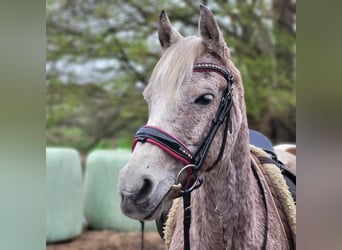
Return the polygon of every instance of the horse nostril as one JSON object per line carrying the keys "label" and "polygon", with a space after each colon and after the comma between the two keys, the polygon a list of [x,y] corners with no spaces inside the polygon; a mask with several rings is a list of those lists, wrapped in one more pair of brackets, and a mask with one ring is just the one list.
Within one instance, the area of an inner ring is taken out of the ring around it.
{"label": "horse nostril", "polygon": [[138,193],[136,197],[136,201],[140,201],[145,199],[150,193],[152,190],[152,181],[146,178],[143,180],[143,184],[142,187]]}

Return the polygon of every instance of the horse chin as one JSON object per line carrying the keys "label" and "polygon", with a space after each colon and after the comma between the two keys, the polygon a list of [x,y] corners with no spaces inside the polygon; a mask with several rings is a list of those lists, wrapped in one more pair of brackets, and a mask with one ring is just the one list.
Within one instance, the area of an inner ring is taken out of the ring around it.
{"label": "horse chin", "polygon": [[159,204],[154,210],[153,209],[151,213],[146,216],[145,216],[143,220],[145,221],[146,220],[153,220],[159,218],[161,215],[162,210],[163,212],[163,202],[161,202],[161,204]]}
{"label": "horse chin", "polygon": [[163,210],[164,204],[168,204],[174,197],[170,197],[173,192],[169,192],[172,190],[168,190],[165,194],[159,195],[161,194],[155,194],[149,197],[142,202],[137,203],[133,200],[127,199],[121,201],[121,209],[124,214],[130,218],[142,221],[149,220],[153,220],[159,218]]}
{"label": "horse chin", "polygon": [[181,190],[181,186],[180,184],[178,185],[173,185],[155,208],[151,213],[144,218],[144,220],[152,220],[160,218],[161,214],[162,212],[163,214],[164,210],[168,211],[172,204],[173,200],[179,196]]}

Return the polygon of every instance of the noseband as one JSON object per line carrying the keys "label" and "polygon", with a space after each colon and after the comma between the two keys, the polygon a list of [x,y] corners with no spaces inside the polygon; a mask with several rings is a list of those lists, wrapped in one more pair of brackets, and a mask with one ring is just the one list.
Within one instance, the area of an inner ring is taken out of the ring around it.
{"label": "noseband", "polygon": [[220,150],[214,164],[205,171],[210,171],[218,163],[222,156],[224,151],[228,131],[232,133],[232,126],[230,116],[230,112],[232,105],[232,95],[231,95],[233,80],[233,76],[229,70],[218,65],[207,63],[194,64],[193,72],[214,72],[219,74],[226,79],[227,85],[222,95],[219,106],[213,119],[208,133],[195,153],[188,149],[187,146],[178,139],[162,129],[154,126],[147,125],[140,128],[135,135],[132,146],[132,152],[138,142],[144,143],[147,142],[152,144],[160,148],[171,156],[185,164],[186,164],[179,172],[176,179],[176,184],[179,184],[180,175],[185,171],[187,171],[187,178],[185,184],[182,184],[182,189],[180,193],[183,197],[184,217],[184,249],[186,250],[190,249],[189,231],[191,220],[191,192],[203,183],[203,177],[197,177],[197,173],[201,170],[204,161],[206,157],[210,146],[220,126],[225,122],[224,134],[222,138]]}

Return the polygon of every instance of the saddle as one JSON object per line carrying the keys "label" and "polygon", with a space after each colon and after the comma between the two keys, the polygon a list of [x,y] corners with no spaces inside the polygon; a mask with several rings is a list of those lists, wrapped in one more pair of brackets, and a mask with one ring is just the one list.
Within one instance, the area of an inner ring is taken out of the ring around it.
{"label": "saddle", "polygon": [[[250,144],[251,159],[252,165],[257,170],[257,174],[261,180],[262,178],[264,185],[266,182],[265,188],[269,196],[269,204],[274,207],[277,211],[277,215],[280,221],[283,221],[282,229],[288,240],[290,249],[295,249],[296,243],[296,210],[295,193],[295,189],[290,190],[285,177],[284,172],[278,165],[276,165],[269,155],[264,150],[254,146],[255,145]],[[294,173],[291,178],[295,178]],[[293,183],[290,178],[289,182]],[[289,171],[291,174],[291,170],[286,170]]]}
{"label": "saddle", "polygon": [[258,160],[263,164],[273,164],[279,168],[285,180],[290,192],[295,203],[296,201],[296,174],[288,168],[278,159],[271,142],[266,136],[261,133],[257,131],[249,129],[249,144],[261,149],[267,153],[269,157],[266,157],[258,156]]}

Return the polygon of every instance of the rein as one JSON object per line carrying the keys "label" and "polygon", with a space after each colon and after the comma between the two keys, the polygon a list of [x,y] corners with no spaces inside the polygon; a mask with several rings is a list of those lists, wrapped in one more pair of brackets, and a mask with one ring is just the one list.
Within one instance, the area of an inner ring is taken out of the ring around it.
{"label": "rein", "polygon": [[[209,63],[194,64],[193,72],[214,72],[219,74],[226,79],[227,85],[222,95],[219,106],[213,119],[208,133],[195,153],[191,152],[180,140],[158,127],[146,125],[140,128],[135,135],[132,146],[132,152],[138,142],[144,143],[147,142],[157,146],[170,155],[185,164],[187,164],[178,172],[176,179],[176,185],[180,183],[181,184],[181,189],[180,196],[183,196],[184,219],[183,223],[184,229],[184,250],[190,250],[190,241],[189,232],[191,221],[191,192],[201,186],[203,182],[202,176],[196,176],[202,167],[212,142],[220,126],[224,123],[225,125],[223,138],[222,138],[220,150],[214,164],[205,171],[209,171],[212,170],[222,157],[224,150],[228,131],[232,133],[232,125],[230,117],[230,112],[232,105],[232,93],[233,76],[229,70],[217,65]],[[187,173],[187,177],[184,186],[179,180],[181,175],[185,170]]]}

